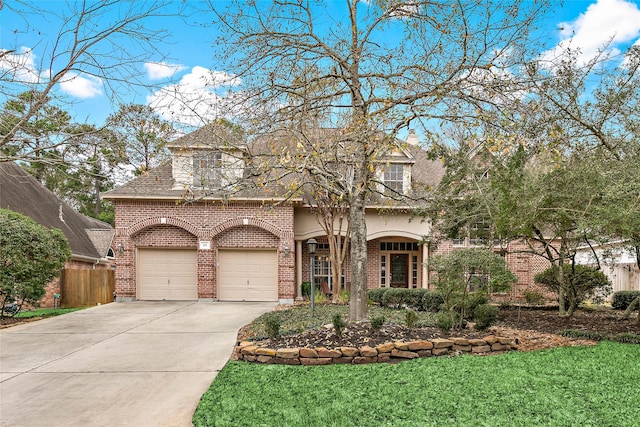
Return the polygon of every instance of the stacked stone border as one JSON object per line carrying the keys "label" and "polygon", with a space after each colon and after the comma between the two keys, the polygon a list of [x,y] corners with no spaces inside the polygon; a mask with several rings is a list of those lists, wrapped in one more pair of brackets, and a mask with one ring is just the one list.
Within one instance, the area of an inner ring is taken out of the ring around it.
{"label": "stacked stone border", "polygon": [[385,363],[424,357],[439,356],[455,356],[463,354],[472,354],[483,355],[517,350],[518,346],[512,338],[500,337],[493,335],[480,339],[458,338],[439,338],[406,342],[400,341],[383,343],[373,347],[369,346],[355,347],[340,347],[329,349],[324,347],[306,348],[284,348],[276,349],[264,347],[254,342],[240,342],[235,350],[236,359],[254,363],[298,365],[313,366],[335,364],[356,364]]}

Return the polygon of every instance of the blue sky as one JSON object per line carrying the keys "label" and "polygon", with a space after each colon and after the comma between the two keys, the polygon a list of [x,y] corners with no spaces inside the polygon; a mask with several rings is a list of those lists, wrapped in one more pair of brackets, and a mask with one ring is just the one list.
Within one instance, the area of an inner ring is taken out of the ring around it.
{"label": "blue sky", "polygon": [[[190,15],[184,14],[182,18],[174,16],[150,21],[147,25],[167,30],[167,34],[161,47],[166,57],[149,58],[148,62],[139,65],[142,80],[155,85],[153,90],[139,91],[129,91],[121,94],[124,102],[151,103],[161,115],[175,117],[177,113],[175,104],[169,94],[178,92],[187,99],[190,108],[197,110],[206,117],[218,98],[223,95],[229,86],[237,82],[229,79],[234,70],[224,70],[217,68],[213,58],[217,33],[215,28],[210,25],[211,17],[197,12]],[[632,44],[640,44],[640,0],[567,0],[562,7],[558,6],[545,22],[546,32],[549,36],[549,51],[559,44],[571,41],[572,46],[581,46],[585,57],[592,56],[607,39],[614,37],[613,48],[622,50]],[[59,30],[59,21],[52,19],[45,20],[41,15],[16,16],[9,6],[0,11],[0,51],[16,50],[0,59],[0,78],[5,75],[10,61],[22,63],[24,75],[34,78],[43,74],[46,69],[47,54]],[[65,106],[77,120],[101,125],[107,116],[116,109],[105,88],[105,82],[87,75],[77,74],[54,90],[72,102]],[[66,2],[54,0],[39,0],[38,7],[53,12],[64,11],[68,6]],[[204,5],[191,1],[176,1],[171,6],[176,10],[186,5],[190,11]],[[5,102],[4,89],[0,94],[0,104]],[[5,0],[5,6],[12,1]],[[0,84],[7,84],[0,79]]]}

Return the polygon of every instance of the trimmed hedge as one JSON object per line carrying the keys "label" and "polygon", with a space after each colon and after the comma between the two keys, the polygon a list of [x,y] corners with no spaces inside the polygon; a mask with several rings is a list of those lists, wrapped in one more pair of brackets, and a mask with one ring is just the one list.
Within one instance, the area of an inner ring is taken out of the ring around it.
{"label": "trimmed hedge", "polygon": [[614,309],[621,310],[626,310],[633,300],[639,296],[640,296],[640,291],[619,291],[614,293],[613,297],[612,306]]}
{"label": "trimmed hedge", "polygon": [[368,298],[374,303],[381,304],[382,298],[384,294],[389,288],[376,288],[368,291]]}
{"label": "trimmed hedge", "polygon": [[426,311],[437,312],[444,301],[441,295],[437,292],[432,290],[419,288],[415,289],[399,288],[377,288],[368,291],[368,296],[371,301],[378,304],[383,307],[394,308],[401,308],[405,307],[420,311]]}

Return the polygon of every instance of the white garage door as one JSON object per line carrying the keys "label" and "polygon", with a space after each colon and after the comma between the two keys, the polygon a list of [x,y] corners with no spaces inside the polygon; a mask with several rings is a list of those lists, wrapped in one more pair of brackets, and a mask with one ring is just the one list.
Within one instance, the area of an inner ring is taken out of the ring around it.
{"label": "white garage door", "polygon": [[278,301],[278,283],[277,254],[276,250],[241,250],[221,249],[218,253],[218,299],[222,301]]}
{"label": "white garage door", "polygon": [[138,287],[137,292],[139,300],[194,300],[198,299],[197,284],[197,250],[160,249],[138,249]]}

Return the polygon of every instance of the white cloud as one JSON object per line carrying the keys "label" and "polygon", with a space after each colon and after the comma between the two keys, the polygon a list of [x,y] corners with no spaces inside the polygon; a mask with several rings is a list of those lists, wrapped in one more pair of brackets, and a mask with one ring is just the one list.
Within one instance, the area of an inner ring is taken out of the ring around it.
{"label": "white cloud", "polygon": [[0,49],[0,72],[4,80],[29,84],[39,82],[39,77],[35,65],[35,56],[32,50],[26,47],[21,47],[19,51],[9,51],[4,49]]}
{"label": "white cloud", "polygon": [[150,95],[147,99],[147,103],[164,119],[191,125],[200,126],[217,118],[225,116],[229,111],[228,103],[229,97],[229,88],[240,84],[240,79],[234,75],[218,71],[212,71],[200,66],[196,66],[187,74],[183,76],[178,84],[166,86]]}
{"label": "white cloud", "polygon": [[619,0],[600,0],[591,4],[575,21],[558,24],[561,29],[561,40],[556,48],[546,52],[543,56],[548,59],[556,57],[564,47],[570,46],[574,49],[580,48],[581,52],[581,60],[586,61],[594,57],[600,48],[611,39],[612,43],[611,48],[614,54],[619,52],[615,46],[626,43],[631,43],[640,37],[640,11],[637,4],[629,1]]}
{"label": "white cloud", "polygon": [[170,64],[163,62],[157,63],[151,62],[149,63],[145,63],[144,66],[147,72],[149,79],[154,80],[158,80],[174,76],[177,73],[187,68],[180,64]]}
{"label": "white cloud", "polygon": [[60,86],[63,92],[78,98],[90,98],[103,94],[102,89],[103,85],[102,80],[94,76],[88,75],[82,75],[75,73],[67,73],[61,81]]}

